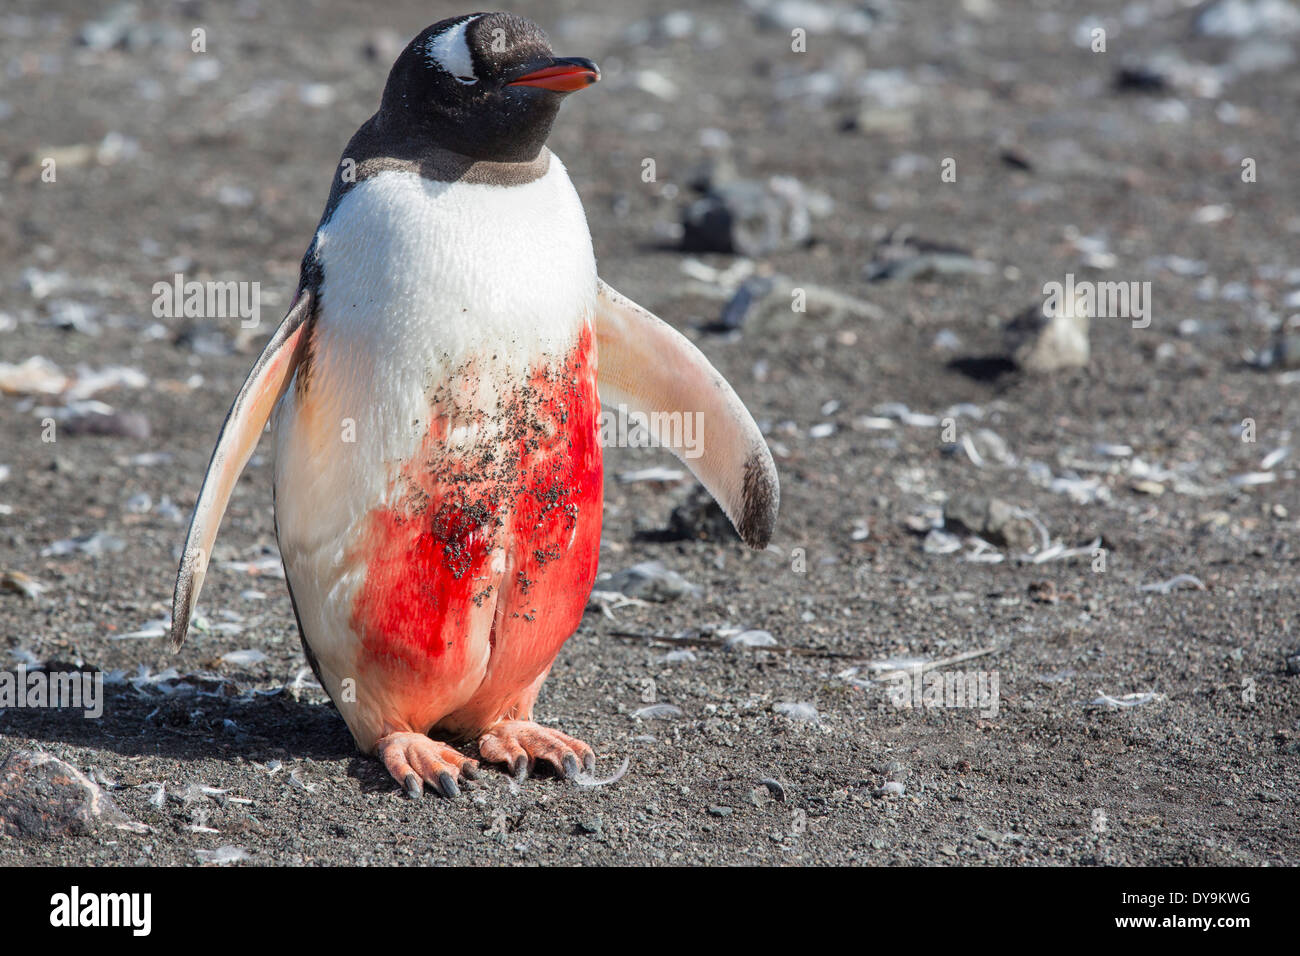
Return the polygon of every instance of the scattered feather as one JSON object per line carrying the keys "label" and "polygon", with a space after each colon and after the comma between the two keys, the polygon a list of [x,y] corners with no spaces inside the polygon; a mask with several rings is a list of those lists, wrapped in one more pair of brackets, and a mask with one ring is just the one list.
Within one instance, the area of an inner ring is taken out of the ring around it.
{"label": "scattered feather", "polygon": [[195,850],[196,854],[200,862],[218,865],[226,865],[239,862],[248,859],[250,855],[247,850],[242,847],[230,845],[226,845],[214,850]]}
{"label": "scattered feather", "polygon": [[1166,594],[1178,589],[1206,591],[1206,585],[1194,575],[1183,573],[1164,581],[1139,586],[1137,590],[1144,592]]}
{"label": "scattered feather", "polygon": [[584,770],[571,779],[580,786],[589,787],[602,787],[615,783],[625,775],[630,765],[630,757],[624,757],[623,761],[614,774],[606,778],[599,778]]}
{"label": "scattered feather", "polygon": [[640,708],[632,713],[633,719],[675,719],[684,715],[680,708],[670,704],[660,703]]}
{"label": "scattered feather", "polygon": [[244,649],[230,652],[222,655],[219,659],[219,663],[235,666],[250,666],[267,660],[267,654],[255,649]]}
{"label": "scattered feather", "polygon": [[779,702],[774,704],[772,709],[776,713],[798,722],[816,722],[820,721],[820,716],[814,704],[807,702]]}
{"label": "scattered feather", "polygon": [[1110,709],[1125,709],[1139,706],[1164,699],[1164,695],[1156,692],[1129,693],[1120,697],[1113,697],[1103,693],[1095,699],[1090,702],[1088,706],[1092,707]]}

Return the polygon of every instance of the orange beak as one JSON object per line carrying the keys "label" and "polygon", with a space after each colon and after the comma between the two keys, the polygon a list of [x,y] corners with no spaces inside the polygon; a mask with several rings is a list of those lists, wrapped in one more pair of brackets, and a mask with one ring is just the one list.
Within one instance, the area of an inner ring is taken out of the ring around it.
{"label": "orange beak", "polygon": [[565,93],[581,90],[599,81],[600,77],[600,70],[593,61],[583,58],[555,58],[546,65],[523,75],[507,84],[511,86],[524,85]]}

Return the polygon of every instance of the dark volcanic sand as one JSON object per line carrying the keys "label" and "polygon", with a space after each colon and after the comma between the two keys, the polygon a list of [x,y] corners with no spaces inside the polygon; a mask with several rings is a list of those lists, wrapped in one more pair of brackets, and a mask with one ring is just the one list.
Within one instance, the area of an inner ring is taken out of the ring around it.
{"label": "dark volcanic sand", "polygon": [[[150,439],[67,434],[46,444],[31,400],[1,395],[0,569],[26,572],[49,586],[37,600],[0,590],[0,655],[22,650],[55,667],[223,673],[230,696],[198,696],[172,683],[110,686],[103,719],[32,709],[0,712],[0,753],[37,746],[113,781],[112,798],[149,833],[112,832],[48,841],[0,838],[0,863],[197,863],[196,851],[241,846],[252,863],[827,863],[1296,864],[1300,681],[1284,664],[1297,650],[1296,458],[1282,460],[1272,484],[1227,487],[1276,448],[1292,445],[1300,385],[1246,363],[1287,315],[1300,232],[1296,67],[1250,72],[1215,90],[1115,91],[1115,71],[1171,48],[1193,63],[1221,63],[1240,45],[1191,36],[1192,11],[1157,2],[1147,23],[1125,22],[1126,3],[902,2],[866,36],[810,31],[808,53],[792,54],[788,29],[763,29],[741,3],[693,4],[694,29],[679,39],[628,40],[627,25],[674,9],[666,3],[521,3],[563,52],[597,58],[607,80],[566,103],[551,141],[584,198],[603,277],[694,336],[777,443],[783,507],[773,549],[649,539],[690,485],[617,484],[616,473],[675,462],[663,451],[608,449],[604,571],[658,559],[701,587],[697,597],[588,615],[555,664],[538,716],[595,746],[602,776],[631,760],[624,779],[596,789],[538,776],[517,789],[495,770],[460,800],[407,800],[375,761],[356,754],[344,725],[320,692],[248,695],[289,683],[304,665],[283,582],[219,567],[274,554],[269,462],[256,458],[235,492],[200,608],[212,624],[239,623],[242,633],[197,632],[175,657],[156,639],[113,639],[167,615],[183,525],[164,512],[129,513],[131,496],[168,497],[187,516],[228,403],[290,295],[341,148],[374,107],[399,42],[456,8],[403,2],[382,10],[327,0],[296,16],[284,4],[206,5],[192,12],[145,3],[142,21],[174,31],[162,46],[100,52],[76,45],[82,3],[20,0],[1,13],[0,274],[0,363],[42,355],[64,368],[130,365],[150,377],[146,388],[106,390],[95,398],[149,418]],[[721,304],[692,290],[670,239],[706,127],[726,130],[742,176],[792,175],[835,200],[813,227],[817,242],[763,260],[801,286],[831,288],[875,304],[878,320],[761,309],[736,339],[698,334]],[[972,377],[951,361],[998,353],[999,322],[1042,300],[1042,285],[1066,276],[1152,282],[1152,326],[1094,318],[1090,368],[1045,376]],[[1031,511],[1068,547],[1102,537],[1108,560],[978,563],[926,552],[905,519],[958,493],[992,494]],[[859,686],[837,674],[890,656],[948,657],[996,645],[1000,653],[956,666],[998,671],[1001,701],[995,717],[964,709],[895,710],[881,686]],[[238,352],[196,352],[192,332],[235,340],[238,320],[155,320],[151,287],[179,270],[189,278],[262,282],[263,325]],[[994,273],[868,284],[864,269],[882,232],[902,227],[992,260]],[[1016,463],[975,465],[930,426],[869,430],[854,422],[888,401],[932,414],[964,401],[1005,441]],[[666,663],[669,647],[626,635],[757,627],[812,655],[684,642],[696,659]],[[1077,461],[1109,463],[1109,500],[1084,505],[1031,479],[1030,460],[1063,474]],[[111,163],[64,161],[51,185],[32,166],[52,148],[98,143],[112,131],[138,141],[138,152]],[[41,557],[53,542],[102,530],[126,543],[121,553]],[[60,299],[99,309],[99,334],[52,327],[47,318]],[[852,89],[864,71],[898,71],[903,97],[891,106]],[[840,93],[792,95],[792,77],[825,69],[846,78]],[[1086,14],[1109,26],[1109,52],[1095,55],[1072,39]],[[1088,708],[1098,696],[1153,691],[1163,697],[1124,711]],[[1104,237],[1113,262],[1092,271],[1074,235]],[[1134,457],[1185,478],[1135,488]],[[649,682],[677,719],[635,719]],[[637,87],[634,72],[651,69],[677,88],[671,101]],[[1206,590],[1138,591],[1183,572],[1198,576]],[[26,269],[65,275],[66,287],[38,298]],[[216,74],[187,49],[189,30],[202,23]],[[268,655],[260,663],[215,665],[221,654],[252,647]],[[329,84],[331,105],[304,105],[303,84]],[[1150,262],[1169,255],[1203,264],[1192,276]],[[817,721],[792,719],[778,704],[815,704]],[[863,106],[886,128],[844,130]],[[1104,459],[1093,447],[1128,443],[1132,456]],[[172,460],[148,468],[132,456],[164,450]],[[1240,159],[1257,160],[1258,183],[1241,182]],[[940,182],[942,158],[956,159],[957,182]],[[1248,417],[1257,424],[1255,444],[1233,432]],[[656,159],[658,183],[641,182],[645,157]],[[955,351],[934,347],[943,329],[960,338]],[[1007,148],[1030,163],[1028,172],[1000,158]],[[759,780],[783,783],[779,802]],[[890,779],[905,791],[874,795]]]}

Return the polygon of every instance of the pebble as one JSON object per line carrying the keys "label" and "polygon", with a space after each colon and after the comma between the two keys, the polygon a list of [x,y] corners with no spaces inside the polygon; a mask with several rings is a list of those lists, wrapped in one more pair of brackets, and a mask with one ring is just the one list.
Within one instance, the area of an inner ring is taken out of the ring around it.
{"label": "pebble", "polygon": [[1067,308],[1065,303],[1057,303],[1049,316],[1044,314],[1043,303],[1036,303],[1014,317],[1004,328],[1004,340],[1009,357],[1023,370],[1034,373],[1048,373],[1070,368],[1086,367],[1090,361],[1089,314],[1077,301],[1073,308]]}
{"label": "pebble", "polygon": [[667,568],[659,561],[647,561],[617,572],[612,577],[608,587],[630,597],[659,602],[668,602],[677,600],[684,596],[693,596],[699,593],[699,588],[678,573]]}
{"label": "pebble", "polygon": [[958,495],[949,500],[944,509],[945,526],[955,532],[973,534],[995,545],[1025,553],[1039,541],[1039,536],[1032,522],[1022,516],[1020,509],[1000,499],[978,495]]}
{"label": "pebble", "polygon": [[97,557],[107,553],[118,553],[126,550],[126,541],[106,532],[97,532],[93,534],[57,541],[41,550],[41,557],[63,557],[79,552],[93,557]]}
{"label": "pebble", "polygon": [[778,646],[778,642],[772,634],[765,630],[752,629],[742,631],[726,638],[727,647],[763,647]]}
{"label": "pebble", "polygon": [[810,191],[792,176],[772,176],[765,181],[738,179],[710,185],[705,195],[687,205],[683,210],[681,247],[684,251],[715,252],[757,257],[806,244],[812,238],[812,218],[829,210],[829,201],[824,195]]}

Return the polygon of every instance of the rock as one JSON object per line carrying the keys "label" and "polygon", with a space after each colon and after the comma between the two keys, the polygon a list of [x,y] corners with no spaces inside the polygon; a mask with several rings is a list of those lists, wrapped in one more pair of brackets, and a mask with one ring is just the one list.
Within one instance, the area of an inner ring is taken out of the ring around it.
{"label": "rock", "polygon": [[66,762],[39,751],[22,750],[11,754],[0,768],[0,832],[13,837],[30,837],[44,840],[72,835],[88,835],[104,827],[139,833],[147,832],[147,827],[128,818],[96,783]]}
{"label": "rock", "polygon": [[1020,515],[1019,509],[999,499],[975,495],[959,495],[950,500],[944,508],[945,526],[951,530],[961,533],[973,534],[998,546],[1021,552],[1029,550],[1038,540],[1038,534],[1032,522]]}
{"label": "rock", "polygon": [[901,782],[897,781],[888,781],[880,787],[873,790],[873,796],[877,798],[892,796],[901,796],[905,793],[906,789],[905,785]]}
{"label": "rock", "polygon": [[618,591],[629,597],[659,602],[669,602],[688,595],[692,596],[699,593],[699,588],[674,571],[666,568],[658,560],[641,563],[615,573],[609,584],[609,589]]}
{"label": "rock", "polygon": [[767,647],[778,646],[778,642],[768,630],[751,629],[738,632],[725,638],[727,646],[732,648],[749,647]]}
{"label": "rock", "polygon": [[1037,304],[1025,310],[1010,321],[1004,329],[1004,338],[1009,356],[1023,370],[1036,373],[1045,373],[1073,367],[1086,367],[1090,359],[1089,328],[1089,314],[1077,298],[1072,307],[1060,302],[1046,308]]}
{"label": "rock", "polygon": [[743,282],[723,308],[717,322],[706,328],[707,331],[724,332],[734,331],[740,328],[754,305],[764,299],[773,291],[774,283],[770,277],[753,276]]}
{"label": "rock", "polygon": [[1149,67],[1138,65],[1120,67],[1116,75],[1114,85],[1116,90],[1127,92],[1139,92],[1144,93],[1163,92],[1168,89],[1168,82],[1166,77],[1161,73]]}
{"label": "rock", "polygon": [[872,260],[866,267],[867,279],[872,282],[893,281],[911,281],[939,276],[968,274],[979,275],[992,275],[995,270],[993,263],[975,258],[970,251],[956,245],[892,233],[877,246]]}
{"label": "rock", "polygon": [[62,421],[62,429],[65,434],[76,435],[107,436],[146,439],[152,434],[149,419],[143,413],[96,408],[76,409]]}
{"label": "rock", "polygon": [[799,180],[789,176],[773,176],[765,181],[741,179],[710,183],[705,195],[689,204],[683,211],[682,249],[687,251],[728,253],[756,257],[806,244],[812,237],[812,217],[829,211],[829,198],[807,190]]}
{"label": "rock", "polygon": [[74,538],[60,540],[42,549],[40,553],[42,557],[65,557],[79,552],[94,557],[98,557],[108,553],[118,553],[126,550],[126,541],[109,533],[101,531]]}
{"label": "rock", "polygon": [[22,572],[6,570],[0,572],[0,593],[7,592],[15,593],[30,599],[36,599],[48,588],[46,584]]}
{"label": "rock", "polygon": [[739,540],[739,536],[718,503],[706,491],[696,490],[686,501],[674,508],[670,514],[666,537],[672,540],[696,540],[718,542]]}

